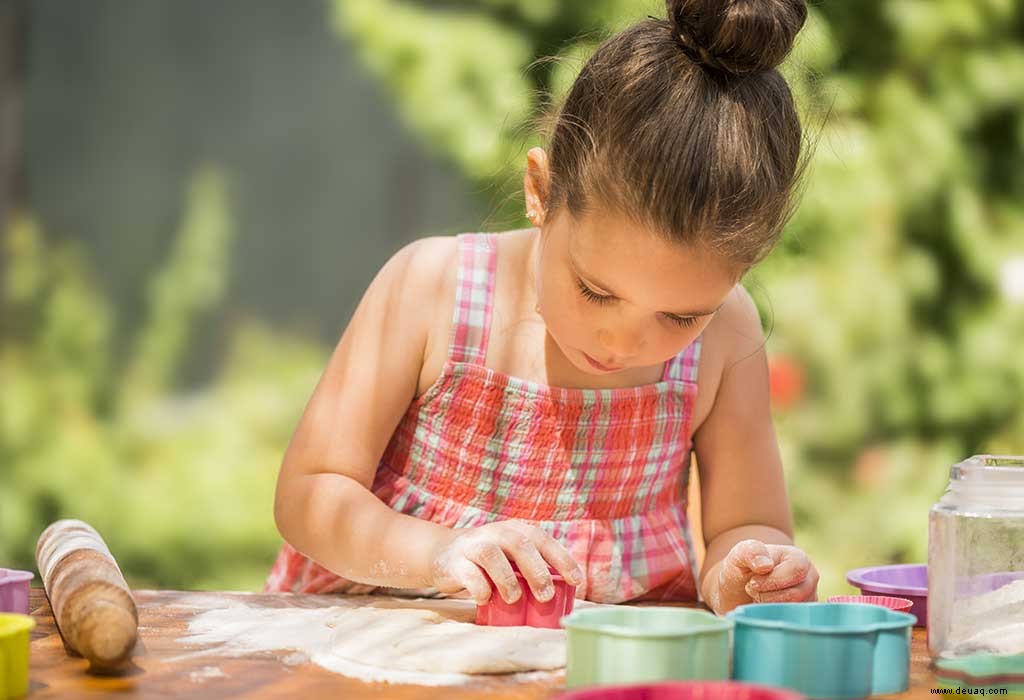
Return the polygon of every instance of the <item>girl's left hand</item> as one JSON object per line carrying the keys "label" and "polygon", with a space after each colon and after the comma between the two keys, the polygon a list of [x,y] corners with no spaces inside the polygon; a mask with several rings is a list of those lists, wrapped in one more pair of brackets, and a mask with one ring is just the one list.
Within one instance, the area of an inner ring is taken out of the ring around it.
{"label": "girl's left hand", "polygon": [[737,606],[749,602],[770,603],[816,601],[819,574],[804,552],[795,546],[766,544],[758,540],[749,539],[737,543],[724,558],[718,579],[718,590],[713,593],[710,602],[716,613],[723,614]]}
{"label": "girl's left hand", "polygon": [[763,603],[804,602],[817,600],[817,586],[820,575],[803,550],[791,545],[765,544],[755,540],[754,550],[763,548],[763,552],[756,553],[755,557],[765,554],[773,561],[772,568],[765,567],[757,571],[746,584],[745,591],[754,602]]}

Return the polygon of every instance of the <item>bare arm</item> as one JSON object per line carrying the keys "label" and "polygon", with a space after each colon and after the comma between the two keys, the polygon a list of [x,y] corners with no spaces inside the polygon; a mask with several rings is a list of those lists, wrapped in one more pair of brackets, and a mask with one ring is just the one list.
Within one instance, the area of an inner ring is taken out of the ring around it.
{"label": "bare arm", "polygon": [[445,266],[454,263],[454,240],[424,239],[402,249],[383,267],[369,287],[338,344],[288,446],[278,478],[275,500],[275,519],[281,535],[297,549],[339,575],[364,583],[402,587],[430,586],[430,555],[453,534],[448,528],[394,512],[369,491],[380,459],[394,430],[415,395],[430,327],[430,311],[439,300]]}
{"label": "bare arm", "polygon": [[[702,598],[719,613],[753,600],[745,588],[752,577],[760,582],[772,571],[771,586],[789,587],[781,578],[801,578],[794,563],[783,565],[778,553],[790,551],[757,546],[753,541],[771,545],[793,545],[793,527],[779,451],[770,412],[768,372],[763,335],[754,304],[742,288],[737,288],[737,294],[722,311],[716,331],[718,347],[725,351],[723,377],[711,411],[694,438],[700,472],[702,524],[707,550],[699,581]],[[804,571],[803,575],[817,582],[817,574]],[[740,542],[736,554],[727,561],[727,557]],[[772,561],[770,566],[761,557],[767,554]]]}
{"label": "bare arm", "polygon": [[[576,584],[583,577],[567,549],[533,525],[505,520],[458,531],[394,511],[370,492],[379,461],[394,431],[415,396],[437,310],[450,311],[457,254],[454,237],[419,240],[398,252],[381,270],[363,297],[308,405],[283,459],[275,497],[275,519],[280,533],[295,548],[328,569],[352,581],[374,585],[405,588],[437,587],[445,593],[467,589],[479,603],[491,597],[491,580],[506,601],[512,602],[522,595],[509,559],[515,560],[537,598],[548,601],[554,593],[549,564]],[[433,342],[447,343],[447,337]]]}

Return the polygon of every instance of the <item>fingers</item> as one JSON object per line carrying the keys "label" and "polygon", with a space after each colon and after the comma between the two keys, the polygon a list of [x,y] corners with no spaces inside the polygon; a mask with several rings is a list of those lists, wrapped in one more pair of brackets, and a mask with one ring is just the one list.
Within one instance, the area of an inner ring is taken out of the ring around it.
{"label": "fingers", "polygon": [[492,586],[478,566],[463,556],[455,555],[450,555],[442,561],[435,564],[436,569],[434,581],[439,591],[446,594],[454,594],[464,590],[471,596],[478,605],[485,604],[490,598],[492,594]]}
{"label": "fingers", "polygon": [[817,600],[817,574],[802,581],[798,585],[783,589],[763,593],[759,595],[758,602],[763,603],[811,602]]}
{"label": "fingers", "polygon": [[493,583],[502,599],[509,603],[513,603],[518,600],[522,592],[510,563],[505,554],[504,547],[493,539],[479,541],[467,547],[465,553],[468,560],[478,565],[487,575]]}
{"label": "fingers", "polygon": [[731,549],[727,558],[732,565],[756,574],[766,574],[772,570],[776,563],[768,546],[759,540],[749,539],[738,543]]}
{"label": "fingers", "polygon": [[805,553],[797,547],[785,545],[777,545],[775,555],[780,561],[768,576],[753,576],[746,586],[746,592],[755,601],[764,603],[773,602],[797,602],[817,600],[817,586],[820,576]]}
{"label": "fingers", "polygon": [[534,526],[518,521],[503,521],[482,526],[457,537],[438,558],[436,565],[438,572],[435,577],[444,593],[464,587],[478,603],[487,602],[494,588],[503,600],[510,604],[518,601],[524,592],[511,562],[515,563],[533,595],[539,601],[546,602],[553,598],[555,591],[550,568],[554,568],[570,583],[577,586],[583,582],[583,573],[568,551],[551,536]]}
{"label": "fingers", "polygon": [[[516,557],[516,561],[527,580],[531,582],[531,587],[536,597],[538,590],[533,584],[535,577],[550,582],[549,564],[572,585],[579,586],[583,581],[583,573],[579,566],[565,547],[551,536],[539,528],[515,521],[508,524],[529,539],[530,546],[525,548],[530,550],[530,569],[525,568],[523,561]],[[532,552],[537,552],[537,560],[532,557]],[[549,598],[537,596],[543,601]]]}
{"label": "fingers", "polygon": [[460,565],[456,567],[455,577],[458,582],[470,595],[478,605],[487,604],[492,594],[492,586],[476,564],[464,559]]}
{"label": "fingers", "polygon": [[800,550],[794,547],[788,547],[782,553],[781,560],[768,575],[756,575],[752,577],[748,585],[748,592],[755,591],[762,593],[780,590],[794,586],[807,578],[811,568],[811,563],[805,554]]}
{"label": "fingers", "polygon": [[506,550],[516,563],[536,599],[543,601],[550,600],[554,594],[554,589],[551,575],[547,565],[530,536],[524,533],[511,529],[505,539],[505,546]]}

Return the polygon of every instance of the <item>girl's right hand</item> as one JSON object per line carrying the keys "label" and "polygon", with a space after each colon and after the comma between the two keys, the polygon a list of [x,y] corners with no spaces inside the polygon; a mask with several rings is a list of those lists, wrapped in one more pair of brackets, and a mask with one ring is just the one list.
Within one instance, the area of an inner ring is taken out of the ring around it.
{"label": "girl's right hand", "polygon": [[479,606],[490,600],[491,592],[490,577],[504,601],[514,603],[522,594],[510,561],[514,560],[537,600],[546,601],[553,597],[554,591],[549,565],[556,570],[572,585],[579,585],[583,580],[582,571],[567,550],[552,537],[538,528],[519,521],[510,520],[490,523],[476,528],[454,529],[449,537],[444,540],[433,558],[432,573],[433,585],[444,593],[453,593],[466,589]]}

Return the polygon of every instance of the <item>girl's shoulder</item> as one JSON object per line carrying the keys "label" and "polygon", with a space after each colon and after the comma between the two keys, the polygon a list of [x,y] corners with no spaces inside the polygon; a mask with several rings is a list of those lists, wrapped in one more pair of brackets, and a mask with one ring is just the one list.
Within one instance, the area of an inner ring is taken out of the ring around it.
{"label": "girl's shoulder", "polygon": [[416,396],[421,395],[440,375],[446,361],[459,267],[461,262],[459,237],[453,235],[426,237],[410,242],[397,252],[385,266],[394,265],[400,270],[401,301],[403,314],[413,314],[416,323],[425,331],[422,352],[422,363],[417,384]]}
{"label": "girl's shoulder", "polygon": [[408,243],[392,255],[377,274],[388,294],[387,302],[394,313],[394,321],[400,317],[407,322],[411,316],[417,319],[417,325],[427,324],[430,331],[435,316],[447,302],[447,309],[451,309],[450,300],[454,294],[459,260],[458,241],[455,236],[431,236],[418,239]]}
{"label": "girl's shoulder", "polygon": [[742,363],[764,363],[766,359],[765,350],[765,337],[757,307],[747,290],[741,284],[737,284],[727,298],[725,302],[712,321],[702,333],[702,345],[698,373],[698,391],[694,412],[694,426],[695,430],[711,412],[723,383],[731,371]]}
{"label": "girl's shoulder", "polygon": [[[476,247],[476,253],[468,258],[458,235],[428,237],[410,243],[408,254],[417,258],[416,267],[421,297],[418,305],[423,321],[429,324],[416,396],[420,396],[441,376],[451,351],[450,344],[456,312],[457,289],[460,269],[471,267],[476,271],[488,263],[501,266],[501,272],[492,269],[490,274],[496,275],[492,295],[500,296],[500,285],[517,287],[521,284],[514,275],[522,265],[523,256],[528,247],[530,230],[515,230],[488,234],[492,258],[489,262],[483,248]],[[483,322],[489,324],[490,310],[487,308]],[[474,284],[479,284],[475,277]]]}
{"label": "girl's shoulder", "polygon": [[459,257],[458,237],[438,235],[420,238],[406,244],[392,256],[385,266],[399,265],[406,281],[420,292],[427,292],[431,300],[437,293],[454,290]]}
{"label": "girl's shoulder", "polygon": [[729,294],[721,308],[703,333],[706,350],[709,343],[714,347],[717,355],[727,358],[748,355],[763,348],[765,339],[761,324],[760,314],[754,301],[743,285],[738,283]]}

